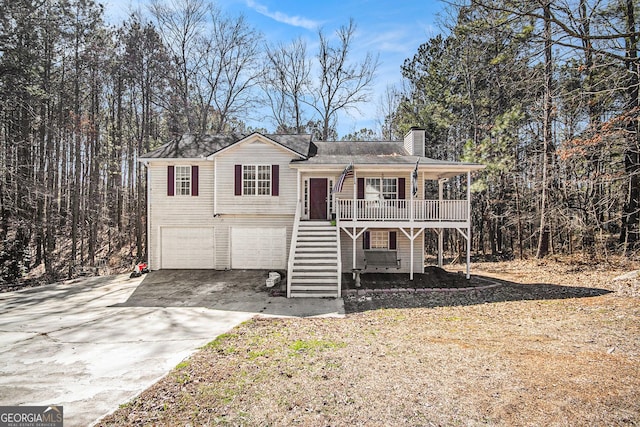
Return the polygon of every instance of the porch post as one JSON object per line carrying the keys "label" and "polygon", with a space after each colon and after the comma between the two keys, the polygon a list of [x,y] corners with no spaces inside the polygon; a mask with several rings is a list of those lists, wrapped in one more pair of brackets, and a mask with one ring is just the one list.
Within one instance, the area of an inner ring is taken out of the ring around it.
{"label": "porch post", "polygon": [[[357,198],[357,175],[355,165],[353,167],[353,191],[352,200],[353,210],[352,215],[353,233],[352,246],[353,244],[352,253],[352,267],[354,271],[357,268],[356,259],[356,216],[357,210],[356,206]],[[353,277],[355,280],[355,272],[353,272]]]}
{"label": "porch post", "polygon": [[[440,228],[438,234],[438,267],[442,269],[443,259],[443,228]],[[442,217],[443,190],[443,183],[444,183],[443,179],[438,179],[439,203],[439,219],[443,218]]]}
{"label": "porch post", "polygon": [[410,280],[413,281],[414,277],[414,273],[413,269],[414,265],[414,240],[413,236],[414,232],[413,227],[411,227],[411,234],[412,238],[410,240],[410,251],[411,255],[410,264]]}
{"label": "porch post", "polygon": [[438,236],[438,267],[442,269],[443,263],[443,232],[444,230],[445,229],[441,228],[437,230]]}
{"label": "porch post", "polygon": [[[410,251],[410,280],[413,281],[414,277],[414,229],[413,225],[414,221],[414,202],[413,189],[414,185],[413,180],[414,175],[412,171],[411,189],[410,206],[410,218],[411,228]],[[417,182],[414,184],[417,185]],[[417,180],[417,176],[415,179]]]}
{"label": "porch post", "polygon": [[298,204],[299,202],[302,208],[302,203],[301,184],[301,173],[300,169],[297,169],[297,199],[296,197]]}
{"label": "porch post", "polygon": [[214,217],[217,213],[217,199],[218,189],[217,191],[218,176],[217,171],[218,173],[217,161],[217,157],[214,157],[214,192],[213,209]]}
{"label": "porch post", "polygon": [[470,262],[471,240],[471,173],[469,170],[467,173],[467,243],[466,266],[466,278],[470,280]]}

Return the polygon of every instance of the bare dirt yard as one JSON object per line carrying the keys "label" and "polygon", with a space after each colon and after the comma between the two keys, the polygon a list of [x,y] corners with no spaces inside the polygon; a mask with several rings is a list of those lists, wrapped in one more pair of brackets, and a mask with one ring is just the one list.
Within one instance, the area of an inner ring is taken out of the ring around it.
{"label": "bare dirt yard", "polygon": [[278,426],[497,425],[511,426],[534,425],[640,425],[640,287],[637,274],[630,274],[624,281],[612,279],[639,267],[627,262],[602,264],[576,259],[569,261],[529,261],[474,264],[474,274],[498,279],[499,286],[478,289],[350,295],[344,299],[348,315],[343,319],[252,319],[212,342],[142,394],[102,421],[100,425],[270,425]]}

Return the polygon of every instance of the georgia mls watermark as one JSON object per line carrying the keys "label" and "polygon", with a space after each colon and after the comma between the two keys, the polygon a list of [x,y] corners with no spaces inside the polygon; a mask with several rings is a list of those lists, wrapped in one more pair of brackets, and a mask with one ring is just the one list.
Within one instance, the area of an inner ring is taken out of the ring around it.
{"label": "georgia mls watermark", "polygon": [[63,406],[0,406],[0,427],[63,427]]}

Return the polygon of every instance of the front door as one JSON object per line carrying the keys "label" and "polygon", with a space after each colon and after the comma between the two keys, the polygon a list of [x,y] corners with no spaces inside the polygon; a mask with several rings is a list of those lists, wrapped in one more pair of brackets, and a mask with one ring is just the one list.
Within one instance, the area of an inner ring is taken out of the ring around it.
{"label": "front door", "polygon": [[310,190],[309,199],[310,212],[309,213],[310,219],[315,220],[327,220],[327,197],[328,195],[327,190],[328,182],[326,178],[310,178],[309,183]]}

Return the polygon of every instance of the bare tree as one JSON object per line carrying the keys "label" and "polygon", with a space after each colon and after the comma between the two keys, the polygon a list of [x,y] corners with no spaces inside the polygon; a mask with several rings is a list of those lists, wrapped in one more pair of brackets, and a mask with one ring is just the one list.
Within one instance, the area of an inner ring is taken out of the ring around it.
{"label": "bare tree", "polygon": [[173,110],[178,110],[180,115],[175,131],[200,132],[223,132],[237,115],[246,114],[256,102],[257,98],[251,91],[257,85],[262,71],[258,60],[259,54],[260,34],[248,24],[242,16],[232,18],[225,15],[211,3],[201,0],[172,0],[169,4],[153,0],[150,9],[157,22],[165,44],[169,49],[177,70],[174,86],[179,105],[174,105]]}
{"label": "bare tree", "polygon": [[318,113],[321,123],[321,138],[326,141],[331,129],[337,124],[337,116],[340,111],[356,109],[359,103],[365,102],[369,99],[370,89],[378,64],[378,58],[367,53],[361,61],[351,61],[351,53],[353,38],[356,28],[355,22],[351,19],[347,26],[342,26],[335,32],[339,42],[334,46],[323,31],[319,30],[319,51],[317,57],[319,64],[319,81],[312,88],[312,99],[309,105]]}
{"label": "bare tree", "polygon": [[176,98],[172,109],[175,117],[172,121],[171,128],[174,133],[193,132],[199,128],[192,106],[192,95],[191,90],[195,85],[201,72],[203,65],[202,47],[206,24],[206,19],[209,6],[202,0],[171,0],[170,4],[157,0],[151,0],[150,10],[156,21],[164,43],[168,49],[176,68],[176,74],[172,80]]}
{"label": "bare tree", "polygon": [[294,131],[301,134],[305,129],[305,123],[303,107],[303,100],[309,85],[309,79],[311,64],[307,57],[307,49],[305,41],[300,38],[287,45],[281,44],[266,47],[266,53],[269,65],[264,77],[263,86],[270,109],[278,131],[285,132]]}
{"label": "bare tree", "polygon": [[205,48],[202,53],[204,64],[199,80],[198,91],[201,102],[202,114],[200,132],[211,131],[215,132],[230,131],[234,120],[240,117],[246,117],[256,104],[258,97],[253,90],[259,83],[264,72],[260,59],[261,34],[247,23],[243,16],[232,18],[224,15],[212,6],[210,12],[211,36],[206,39]]}
{"label": "bare tree", "polygon": [[377,119],[382,138],[388,140],[399,139],[402,135],[398,134],[398,130],[395,125],[395,114],[398,109],[402,96],[400,90],[396,87],[392,85],[387,85],[384,92],[379,97],[377,109]]}

